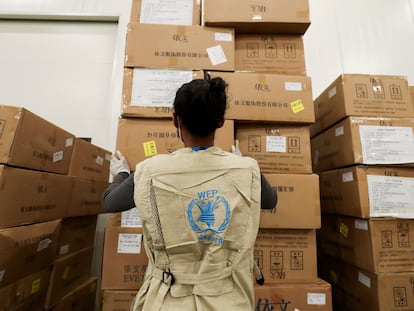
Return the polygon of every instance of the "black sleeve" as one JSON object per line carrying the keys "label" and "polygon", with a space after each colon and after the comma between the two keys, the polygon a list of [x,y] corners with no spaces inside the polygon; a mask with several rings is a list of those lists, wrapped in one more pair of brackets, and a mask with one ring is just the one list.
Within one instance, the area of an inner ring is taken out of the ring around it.
{"label": "black sleeve", "polygon": [[261,172],[261,209],[274,209],[276,208],[277,200],[278,200],[277,193],[276,189],[270,185]]}
{"label": "black sleeve", "polygon": [[129,174],[125,172],[121,172],[114,178],[112,183],[108,187],[103,194],[102,201],[104,211],[112,213],[125,211],[135,207],[134,196],[134,173]]}

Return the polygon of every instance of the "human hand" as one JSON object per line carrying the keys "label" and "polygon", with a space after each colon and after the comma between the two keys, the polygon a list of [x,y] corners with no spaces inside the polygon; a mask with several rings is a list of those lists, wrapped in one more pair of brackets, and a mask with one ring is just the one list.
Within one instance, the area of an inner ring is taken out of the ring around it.
{"label": "human hand", "polygon": [[110,165],[110,172],[113,177],[117,176],[118,174],[122,172],[126,172],[130,175],[130,168],[128,164],[127,160],[123,154],[118,150],[116,152],[116,157],[113,153],[111,156]]}
{"label": "human hand", "polygon": [[235,144],[231,146],[232,153],[239,156],[242,156],[242,154],[239,148],[239,142],[236,138],[235,143]]}

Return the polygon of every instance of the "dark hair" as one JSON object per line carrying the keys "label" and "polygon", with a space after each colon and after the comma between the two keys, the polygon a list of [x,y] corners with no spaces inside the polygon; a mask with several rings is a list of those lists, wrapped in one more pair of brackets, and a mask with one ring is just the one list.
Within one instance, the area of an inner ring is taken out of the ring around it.
{"label": "dark hair", "polygon": [[221,77],[216,77],[211,79],[196,79],[182,85],[177,91],[173,105],[174,113],[179,116],[184,126],[192,133],[197,136],[205,137],[215,131],[219,126],[220,121],[224,120],[224,116],[227,105],[227,96],[226,92],[227,84]]}

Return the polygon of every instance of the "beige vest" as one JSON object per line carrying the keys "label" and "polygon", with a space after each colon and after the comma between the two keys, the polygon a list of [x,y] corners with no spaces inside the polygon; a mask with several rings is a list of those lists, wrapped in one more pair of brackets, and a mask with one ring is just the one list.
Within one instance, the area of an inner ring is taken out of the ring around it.
{"label": "beige vest", "polygon": [[227,310],[250,311],[254,310],[253,248],[258,229],[260,210],[260,172],[256,161],[247,157],[239,157],[215,147],[206,150],[195,152],[188,148],[181,149],[171,154],[159,155],[138,164],[135,173],[135,191],[134,198],[142,219],[144,234],[144,244],[149,260],[149,264],[143,284],[136,297],[131,310],[155,311],[160,310]]}

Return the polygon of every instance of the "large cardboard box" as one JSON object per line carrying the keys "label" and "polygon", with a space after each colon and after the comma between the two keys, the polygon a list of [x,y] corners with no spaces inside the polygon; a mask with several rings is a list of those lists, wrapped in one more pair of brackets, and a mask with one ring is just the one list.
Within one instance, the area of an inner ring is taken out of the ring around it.
{"label": "large cardboard box", "polygon": [[64,175],[44,172],[17,168],[8,166],[0,165],[0,203],[0,228],[8,227],[45,221],[62,218],[65,214],[68,207],[71,186],[70,177]]}
{"label": "large cardboard box", "polygon": [[143,238],[142,233],[142,228],[127,228],[111,226],[105,228],[104,247],[103,251],[102,274],[101,288],[105,290],[138,290],[142,284],[145,272],[148,265],[148,260],[142,242]]}
{"label": "large cardboard box", "polygon": [[331,283],[334,310],[377,311],[386,311],[393,310],[398,311],[409,310],[414,307],[414,295],[412,289],[414,276],[414,272],[406,272],[384,273],[376,274],[345,263],[341,261],[323,258],[318,263],[320,276]]}
{"label": "large cardboard box", "polygon": [[45,309],[49,309],[65,296],[89,279],[91,276],[92,260],[94,248],[92,247],[88,247],[67,256],[61,258],[54,261],[46,297],[44,304]]}
{"label": "large cardboard box", "polygon": [[[120,150],[127,159],[132,170],[136,164],[156,154],[170,153],[184,147],[183,143],[177,136],[177,129],[175,128],[171,119],[128,118],[119,119],[117,142],[117,149]],[[233,120],[225,120],[224,126],[216,130],[214,145],[219,147],[226,151],[231,151],[231,147],[234,143],[234,124]]]}
{"label": "large cardboard box", "polygon": [[255,286],[255,310],[261,311],[270,310],[296,311],[300,310],[313,311],[332,311],[332,297],[330,284],[320,278],[311,282],[294,283],[296,282],[259,286]]}
{"label": "large cardboard box", "polygon": [[321,208],[323,212],[327,213],[345,215],[363,218],[384,217],[407,218],[414,218],[413,201],[414,203],[414,192],[411,190],[414,184],[414,168],[403,168],[380,166],[353,166],[339,169],[321,172],[319,173],[320,181],[320,192]]}
{"label": "large cardboard box", "polygon": [[316,229],[259,229],[254,248],[254,258],[257,264],[264,276],[265,284],[275,284],[287,282],[307,282],[315,280],[317,276],[316,239]]}
{"label": "large cardboard box", "polygon": [[242,72],[227,73],[223,72],[211,72],[211,76],[221,76],[228,84],[228,108],[226,112],[226,118],[237,120],[256,121],[279,123],[310,124],[314,122],[315,118],[313,105],[311,79],[309,77],[296,75],[281,75],[268,73]]}
{"label": "large cardboard box", "polygon": [[313,168],[314,172],[318,172],[335,169],[357,164],[381,165],[398,164],[411,167],[414,162],[414,136],[413,132],[414,124],[414,118],[390,118],[360,117],[348,117],[311,139],[312,159]]}
{"label": "large cardboard box", "polygon": [[293,126],[270,124],[246,124],[238,123],[236,126],[236,138],[239,142],[239,147],[242,154],[254,158],[258,161],[260,168],[263,173],[277,173],[302,174],[312,173],[312,166],[310,142],[309,126]]}
{"label": "large cardboard box", "polygon": [[414,105],[414,86],[410,86],[409,88],[410,88],[411,97],[413,105]]}
{"label": "large cardboard box", "polygon": [[375,117],[393,117],[397,118],[401,117],[410,118],[414,117],[414,108],[410,96],[408,86],[408,82],[405,77],[397,76],[357,74],[342,74],[325,89],[314,101],[316,121],[311,127],[311,136],[313,136],[342,119],[348,116]]}
{"label": "large cardboard box", "polygon": [[137,290],[104,290],[103,296],[102,311],[129,311],[131,304],[137,293]]}
{"label": "large cardboard box", "polygon": [[72,154],[68,175],[88,179],[100,181],[109,181],[109,168],[110,164],[111,152],[91,143],[80,138],[75,138],[74,148]]}
{"label": "large cardboard box", "polygon": [[124,68],[123,93],[122,116],[143,117],[170,118],[172,117],[173,104],[177,89],[183,84],[189,82],[194,79],[200,79],[204,78],[203,71],[184,70],[163,68]]}
{"label": "large cardboard box", "polygon": [[250,34],[236,33],[235,42],[235,71],[271,72],[277,74],[300,75],[306,75],[306,69],[304,49],[303,36],[297,35],[259,34]]}
{"label": "large cardboard box", "polygon": [[318,232],[318,247],[320,255],[327,255],[343,261],[374,273],[410,271],[414,271],[413,241],[414,241],[414,219],[394,219],[390,218],[364,219],[346,216],[323,214],[321,218],[321,228]]}
{"label": "large cardboard box", "polygon": [[8,106],[0,105],[0,163],[31,169],[63,174],[67,174],[69,167],[73,147],[74,135],[60,128],[54,124],[24,108],[20,107]]}
{"label": "large cardboard box", "polygon": [[0,310],[13,310],[17,307],[23,305],[30,305],[32,311],[36,307],[42,308],[48,286],[50,271],[49,267],[38,272],[31,274],[3,287],[0,286]]}
{"label": "large cardboard box", "polygon": [[130,21],[151,24],[189,25],[200,25],[201,21],[201,4],[199,0],[185,0],[175,1],[153,0],[132,0]]}
{"label": "large cardboard box", "polygon": [[260,223],[260,228],[275,228],[298,229],[316,229],[320,228],[321,223],[320,219],[319,178],[317,174],[263,174],[272,187],[277,190],[278,200],[277,205],[275,210],[261,210]]}
{"label": "large cardboard box", "polygon": [[125,61],[124,65],[127,67],[143,67],[216,70],[229,71],[234,71],[234,59],[235,55],[234,32],[232,28],[203,27],[199,26],[180,26],[156,24],[129,23],[126,41]]}
{"label": "large cardboard box", "polygon": [[55,254],[57,238],[61,220],[55,220],[46,222],[23,226],[8,228],[4,229],[0,229],[0,287],[5,286],[25,277],[38,272],[52,265]]}
{"label": "large cardboard box", "polygon": [[304,34],[309,26],[310,22],[309,5],[307,0],[262,0],[258,2],[250,0],[249,1],[229,0],[224,1],[216,0],[205,0],[203,8],[202,23],[208,26],[219,26],[234,27],[236,32],[259,33],[281,33],[286,34],[290,33],[299,34]]}

